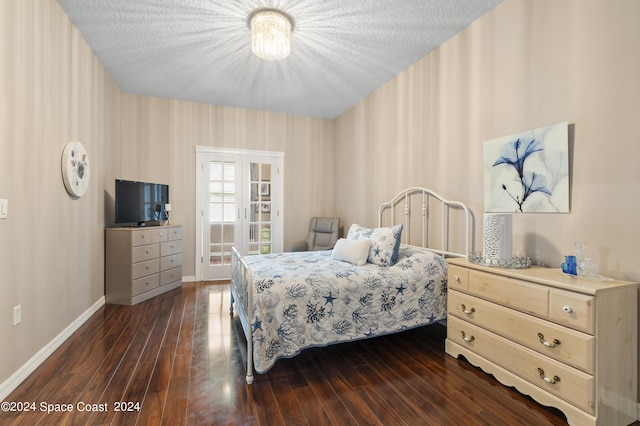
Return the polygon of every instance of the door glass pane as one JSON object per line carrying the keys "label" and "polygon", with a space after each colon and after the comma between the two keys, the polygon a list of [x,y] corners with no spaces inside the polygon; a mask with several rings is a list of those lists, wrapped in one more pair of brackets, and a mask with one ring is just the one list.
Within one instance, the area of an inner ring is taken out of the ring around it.
{"label": "door glass pane", "polygon": [[249,225],[249,242],[255,242],[259,241],[259,231],[258,224],[254,223],[253,223]]}
{"label": "door glass pane", "polygon": [[250,244],[249,251],[252,254],[266,254],[271,253],[272,248],[271,239],[272,217],[271,212],[272,205],[271,200],[271,164],[267,164],[255,162],[250,162],[250,175],[251,183],[249,237]]}
{"label": "door glass pane", "polygon": [[210,232],[209,265],[230,265],[231,248],[234,243],[236,212],[236,166],[235,162],[211,161],[209,165],[209,216]]}

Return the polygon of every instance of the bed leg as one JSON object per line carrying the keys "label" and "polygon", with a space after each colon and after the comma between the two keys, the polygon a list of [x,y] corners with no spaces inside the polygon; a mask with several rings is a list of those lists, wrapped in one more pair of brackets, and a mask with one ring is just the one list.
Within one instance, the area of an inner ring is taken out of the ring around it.
{"label": "bed leg", "polygon": [[230,304],[230,315],[232,316],[234,315],[234,311],[233,307],[234,305],[234,299],[233,294],[231,291],[230,299],[231,303]]}
{"label": "bed leg", "polygon": [[249,324],[248,327],[249,332],[247,338],[247,370],[246,381],[248,385],[252,384],[253,380],[253,328],[251,324]]}
{"label": "bed leg", "polygon": [[[247,384],[252,384],[253,380],[253,350],[252,332],[250,332],[247,341],[247,369],[246,380]],[[252,326],[249,326],[250,331]]]}

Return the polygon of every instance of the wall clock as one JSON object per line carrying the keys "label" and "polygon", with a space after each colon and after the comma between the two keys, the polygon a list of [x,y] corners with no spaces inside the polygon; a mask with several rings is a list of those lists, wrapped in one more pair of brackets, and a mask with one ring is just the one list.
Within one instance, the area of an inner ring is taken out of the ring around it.
{"label": "wall clock", "polygon": [[81,197],[88,189],[90,174],[90,169],[87,152],[82,143],[77,140],[67,143],[63,151],[61,164],[63,181],[67,192],[74,197]]}

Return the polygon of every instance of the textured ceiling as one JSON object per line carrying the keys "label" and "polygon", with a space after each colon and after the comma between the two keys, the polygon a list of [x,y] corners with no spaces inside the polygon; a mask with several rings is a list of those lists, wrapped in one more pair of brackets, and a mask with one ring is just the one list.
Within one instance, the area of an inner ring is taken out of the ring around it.
{"label": "textured ceiling", "polygon": [[[212,104],[257,109],[332,119],[349,109],[365,97],[499,4],[502,0],[245,0],[232,1],[211,0],[57,0],[120,89],[126,93]],[[295,20],[290,57],[278,62],[263,61],[252,54],[247,17],[253,10],[266,7],[282,9]]]}

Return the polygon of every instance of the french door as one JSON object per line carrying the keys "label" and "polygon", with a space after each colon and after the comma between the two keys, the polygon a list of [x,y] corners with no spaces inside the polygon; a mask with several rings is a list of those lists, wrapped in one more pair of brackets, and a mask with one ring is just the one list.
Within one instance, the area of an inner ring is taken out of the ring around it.
{"label": "french door", "polygon": [[283,241],[282,189],[283,183],[283,153],[255,151],[220,150],[208,147],[197,147],[197,207],[197,233],[196,274],[200,280],[228,279],[230,275],[231,249],[234,245],[243,255],[254,254],[265,254],[282,251]]}

